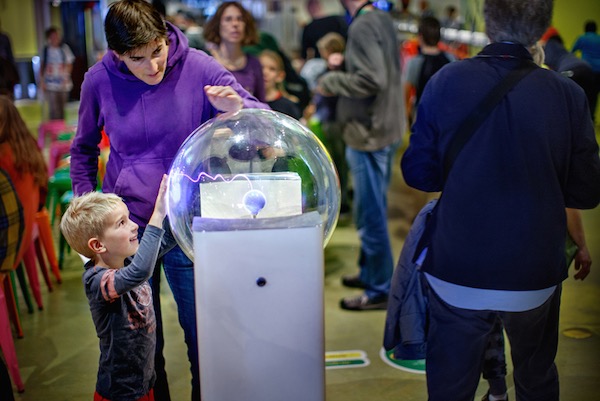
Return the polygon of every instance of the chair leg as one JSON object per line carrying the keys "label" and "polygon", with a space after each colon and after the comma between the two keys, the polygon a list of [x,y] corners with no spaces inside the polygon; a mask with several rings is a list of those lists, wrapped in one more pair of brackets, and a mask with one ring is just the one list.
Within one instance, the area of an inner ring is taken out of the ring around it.
{"label": "chair leg", "polygon": [[[14,297],[17,310],[19,310],[19,303],[18,299],[17,286],[15,276],[15,270],[11,270],[9,274],[9,278],[10,278]],[[32,310],[31,314],[33,312],[33,308]]]}
{"label": "chair leg", "polygon": [[59,204],[58,198],[59,196],[58,192],[51,184],[47,194],[46,203],[46,209],[51,219],[50,224],[54,225],[57,208]]}
{"label": "chair leg", "polygon": [[[5,289],[6,288],[3,284],[0,289],[0,346],[2,349],[8,369],[19,392],[23,392],[25,390],[23,382],[20,375],[16,353],[9,320],[9,303],[8,299],[12,298],[8,291],[13,291],[9,288],[6,292]],[[10,281],[5,275],[1,280],[10,287]]]}
{"label": "chair leg", "polygon": [[[28,311],[30,314],[34,312],[33,304],[29,293],[27,280],[26,280],[25,276],[23,262],[15,270],[18,279],[22,294],[26,304]],[[15,305],[17,306],[16,302],[17,298],[15,295]],[[12,291],[15,292],[17,291]]]}
{"label": "chair leg", "polygon": [[45,259],[42,251],[42,247],[40,242],[40,238],[37,238],[34,242],[35,250],[39,266],[44,278],[44,280],[48,288],[49,292],[53,292],[53,286],[49,274]]}
{"label": "chair leg", "polygon": [[42,210],[36,213],[35,217],[39,232],[39,235],[42,241],[46,255],[54,275],[59,285],[62,281],[59,266],[54,246],[50,221],[50,217],[47,209],[43,208]]}
{"label": "chair leg", "polygon": [[25,266],[25,270],[28,277],[30,287],[39,310],[43,310],[43,304],[40,287],[39,278],[37,271],[37,266],[34,246],[31,243],[29,247],[25,252],[23,257],[23,261]]}
{"label": "chair leg", "polygon": [[65,253],[65,249],[68,245],[66,242],[66,240],[62,234],[61,232],[59,240],[59,252],[58,259],[59,269],[63,268]]}
{"label": "chair leg", "polygon": [[64,237],[61,232],[59,243],[59,268],[62,270],[64,264],[65,254],[71,254],[71,248],[67,242],[65,237]]}
{"label": "chair leg", "polygon": [[4,298],[5,302],[0,300],[0,309],[2,309],[2,301],[6,305],[6,309],[10,318],[13,323],[18,338],[23,338],[24,335],[19,316],[18,311],[16,308],[16,302],[14,296],[12,296],[13,292],[11,281],[7,280],[5,275],[0,274],[0,296]]}

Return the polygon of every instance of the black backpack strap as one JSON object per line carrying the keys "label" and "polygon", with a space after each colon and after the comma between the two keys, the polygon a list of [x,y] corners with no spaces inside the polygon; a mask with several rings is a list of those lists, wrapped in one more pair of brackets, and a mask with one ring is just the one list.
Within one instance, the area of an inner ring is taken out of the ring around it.
{"label": "black backpack strap", "polygon": [[44,72],[47,63],[48,51],[48,46],[45,46],[43,49],[43,53],[40,66],[40,70],[41,70],[43,74],[45,71]]}
{"label": "black backpack strap", "polygon": [[[46,45],[43,50],[43,55],[40,66],[41,71],[44,71],[45,67],[47,63],[48,51],[48,46]],[[61,43],[60,47],[59,47],[61,54],[63,63],[66,63],[66,56],[65,51],[63,47],[65,43]]]}
{"label": "black backpack strap", "polygon": [[444,157],[444,168],[445,178],[447,178],[456,158],[465,145],[475,132],[504,97],[506,93],[528,74],[539,67],[530,60],[523,60],[521,64],[516,68],[508,73],[506,77],[488,94],[475,110],[471,112],[467,118],[461,125],[457,131],[448,148]]}
{"label": "black backpack strap", "polygon": [[[507,92],[529,73],[539,67],[530,60],[524,60],[517,68],[508,73],[506,77],[495,87],[463,122],[452,140],[444,157],[444,171],[446,180],[456,158],[464,146],[498,103],[501,101]],[[425,247],[429,246],[433,233],[437,224],[437,212],[443,196],[443,191],[435,206],[430,212],[427,218],[427,223],[419,241],[418,241],[412,261],[416,262]]]}

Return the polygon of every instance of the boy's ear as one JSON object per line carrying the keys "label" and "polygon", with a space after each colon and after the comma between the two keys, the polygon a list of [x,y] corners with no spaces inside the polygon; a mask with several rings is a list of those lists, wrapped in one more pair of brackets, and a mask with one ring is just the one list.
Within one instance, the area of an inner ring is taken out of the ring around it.
{"label": "boy's ear", "polygon": [[285,73],[284,71],[280,71],[276,76],[275,81],[277,84],[282,83],[285,79]]}
{"label": "boy's ear", "polygon": [[106,253],[106,249],[102,243],[98,238],[94,237],[88,240],[88,247],[96,254]]}

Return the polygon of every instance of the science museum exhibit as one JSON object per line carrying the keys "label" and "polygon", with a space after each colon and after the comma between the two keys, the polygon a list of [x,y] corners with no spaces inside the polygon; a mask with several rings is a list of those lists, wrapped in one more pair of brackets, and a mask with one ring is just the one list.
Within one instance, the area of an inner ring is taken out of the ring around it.
{"label": "science museum exhibit", "polygon": [[339,182],[335,168],[324,146],[312,132],[291,117],[270,110],[244,109],[234,113],[223,114],[207,122],[194,131],[180,147],[169,172],[167,206],[169,220],[173,233],[184,252],[194,261],[194,267],[202,400],[208,401],[237,400],[286,401],[321,401],[325,398],[323,289],[324,271],[323,250],[335,227],[339,215],[340,199]]}

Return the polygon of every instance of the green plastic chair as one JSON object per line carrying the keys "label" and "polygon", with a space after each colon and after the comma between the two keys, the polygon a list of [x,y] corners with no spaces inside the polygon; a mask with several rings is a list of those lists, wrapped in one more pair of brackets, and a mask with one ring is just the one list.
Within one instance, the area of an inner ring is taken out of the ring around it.
{"label": "green plastic chair", "polygon": [[72,191],[72,184],[70,176],[70,165],[67,164],[56,169],[53,175],[49,178],[48,185],[48,193],[46,203],[47,208],[50,214],[51,223],[52,227],[54,224],[61,197],[68,191]]}

